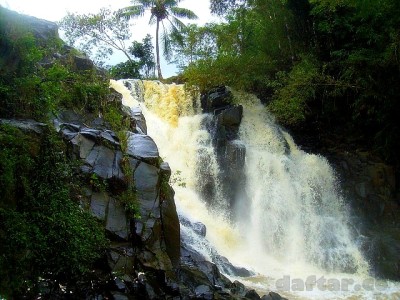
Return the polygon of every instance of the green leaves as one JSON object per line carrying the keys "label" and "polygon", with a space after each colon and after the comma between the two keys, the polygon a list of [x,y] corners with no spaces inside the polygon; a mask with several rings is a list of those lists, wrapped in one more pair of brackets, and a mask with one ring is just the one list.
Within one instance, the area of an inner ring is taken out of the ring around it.
{"label": "green leaves", "polygon": [[126,12],[124,11],[113,12],[105,8],[101,8],[98,13],[84,14],[80,15],[69,13],[59,22],[60,28],[64,30],[66,38],[71,45],[81,50],[94,58],[99,65],[103,65],[105,61],[112,53],[113,49],[120,51],[130,60],[132,60],[128,53],[128,46],[124,43],[131,38],[131,32],[129,29],[128,15],[140,15],[141,6],[130,6]]}
{"label": "green leaves", "polygon": [[314,57],[303,57],[301,61],[287,74],[280,74],[281,78],[277,78],[281,87],[276,89],[276,91],[272,101],[268,106],[269,110],[275,114],[279,121],[287,125],[296,125],[306,120],[307,113],[309,113],[308,108],[309,103],[316,99],[316,91],[321,81],[318,64]]}
{"label": "green leaves", "polygon": [[146,10],[150,10],[150,14],[149,24],[156,24],[156,56],[158,75],[159,79],[162,79],[160,64],[159,41],[160,24],[161,26],[161,44],[163,49],[163,53],[166,59],[170,60],[172,56],[172,52],[171,35],[179,38],[180,32],[186,27],[178,18],[196,19],[197,17],[193,12],[188,9],[176,7],[180,1],[172,0],[135,0],[132,2],[136,5],[122,9],[121,14],[127,18],[142,16]]}
{"label": "green leaves", "polygon": [[[78,280],[84,280],[85,274],[91,270],[94,261],[101,255],[106,243],[103,229],[94,218],[80,208],[78,202],[72,198],[72,186],[76,190],[72,169],[65,159],[65,151],[63,142],[52,131],[45,134],[43,140],[34,139],[18,130],[7,126],[0,126],[0,145],[6,154],[5,160],[0,159],[0,169],[7,171],[0,176],[0,182],[5,188],[0,190],[0,296],[15,298],[20,298],[25,295],[31,298],[38,292],[37,288],[40,280],[56,280],[60,283],[67,286],[72,285]],[[31,153],[35,147],[37,152]]]}

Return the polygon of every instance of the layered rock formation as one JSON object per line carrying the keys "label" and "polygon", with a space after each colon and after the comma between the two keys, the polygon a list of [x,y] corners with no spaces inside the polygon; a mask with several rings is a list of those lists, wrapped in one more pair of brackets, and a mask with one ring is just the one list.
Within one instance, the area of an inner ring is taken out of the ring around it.
{"label": "layered rock formation", "polygon": [[[239,139],[239,129],[243,114],[243,107],[240,105],[232,105],[233,96],[228,87],[219,87],[201,96],[202,111],[211,115],[205,125],[207,129],[211,134],[218,161],[221,171],[221,180],[224,197],[229,200],[231,208],[234,208],[237,197],[242,195],[240,191],[243,190],[245,180],[244,167],[246,151],[245,145]],[[203,187],[203,193],[206,199],[211,199],[215,198],[215,188],[212,182],[206,182]]]}

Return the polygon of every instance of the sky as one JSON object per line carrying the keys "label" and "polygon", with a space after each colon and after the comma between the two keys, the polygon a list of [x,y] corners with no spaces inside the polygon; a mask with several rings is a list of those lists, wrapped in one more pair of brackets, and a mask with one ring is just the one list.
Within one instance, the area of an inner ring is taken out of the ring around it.
{"label": "sky", "polygon": [[[0,5],[18,12],[55,22],[58,21],[69,12],[82,14],[85,13],[94,13],[104,6],[114,10],[131,5],[130,0],[66,0],[62,1],[52,0],[0,0]],[[214,21],[218,21],[218,19],[210,14],[209,9],[209,0],[183,0],[178,6],[188,8],[196,13],[199,18],[198,20],[190,20],[190,23],[195,23],[200,25]],[[132,30],[134,39],[140,41],[149,33],[154,37],[155,31],[155,26],[148,26],[148,18],[144,17],[133,22]],[[169,64],[162,58],[161,65],[164,77],[175,75],[177,71],[176,66]],[[109,64],[115,64],[124,60],[124,55],[117,53],[111,57]],[[188,20],[182,19],[185,24]]]}

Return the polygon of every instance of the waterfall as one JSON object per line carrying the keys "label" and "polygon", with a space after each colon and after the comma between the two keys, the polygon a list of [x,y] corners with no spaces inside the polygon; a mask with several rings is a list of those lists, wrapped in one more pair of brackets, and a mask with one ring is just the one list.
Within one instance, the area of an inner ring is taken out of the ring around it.
{"label": "waterfall", "polygon": [[[173,173],[171,178],[178,212],[181,218],[181,232],[190,247],[196,248],[204,257],[215,262],[216,253],[226,257],[234,264],[251,270],[259,275],[239,279],[262,292],[277,289],[277,282],[287,275],[305,280],[309,276],[326,276],[340,280],[350,278],[354,281],[367,279],[369,266],[360,250],[356,236],[352,231],[347,207],[339,189],[334,171],[325,158],[303,152],[295,144],[289,134],[279,127],[257,98],[250,95],[235,94],[236,100],[244,106],[244,113],[240,131],[240,139],[246,148],[245,179],[244,188],[234,207],[237,211],[232,214],[222,202],[227,201],[222,194],[220,184],[220,170],[209,132],[202,126],[209,116],[200,114],[199,100],[186,93],[182,85],[165,85],[155,81],[122,80],[111,82],[111,86],[123,95],[123,104],[132,107],[140,106],[147,121],[148,133],[158,145],[161,157],[170,164]],[[375,291],[342,291],[294,291],[290,287],[282,293],[292,299],[347,299],[370,299]],[[211,209],[199,191],[205,181],[212,182],[217,204]],[[192,233],[185,224],[186,218],[192,222],[201,221],[207,228],[206,240]],[[385,299],[399,299],[397,284],[387,283],[385,291],[378,295],[389,295]]]}

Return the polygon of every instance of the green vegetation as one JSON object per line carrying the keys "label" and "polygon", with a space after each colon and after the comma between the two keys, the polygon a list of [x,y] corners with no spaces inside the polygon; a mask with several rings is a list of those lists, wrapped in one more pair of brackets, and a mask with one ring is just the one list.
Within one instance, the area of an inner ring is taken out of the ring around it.
{"label": "green vegetation", "polygon": [[400,103],[397,99],[400,92],[398,83],[400,79],[399,53],[400,43],[400,2],[395,0],[367,1],[359,0],[211,0],[212,11],[226,18],[222,24],[208,24],[202,27],[188,26],[184,32],[184,43],[173,43],[178,62],[183,70],[183,77],[189,85],[199,86],[202,91],[224,84],[240,89],[256,93],[276,115],[280,122],[292,128],[317,128],[326,133],[340,132],[360,144],[377,150],[389,161],[400,164],[397,152],[400,139],[397,119],[400,112]]}
{"label": "green vegetation", "polygon": [[171,0],[133,0],[133,5],[125,8],[120,11],[120,16],[128,19],[143,16],[143,15],[147,9],[151,12],[150,20],[149,24],[156,24],[156,64],[158,75],[158,79],[162,79],[162,76],[160,64],[159,39],[160,24],[162,27],[161,42],[164,55],[168,61],[172,56],[171,47],[171,35],[175,37],[175,39],[181,40],[181,36],[180,31],[186,27],[178,18],[196,19],[197,17],[191,10],[179,7],[176,5],[181,1]]}
{"label": "green vegetation", "polygon": [[62,107],[84,112],[97,113],[103,109],[106,104],[106,98],[109,92],[108,83],[94,68],[79,71],[72,51],[66,52],[60,59],[56,60],[52,57],[53,53],[63,53],[62,42],[56,38],[52,41],[47,41],[45,45],[40,45],[28,28],[15,21],[12,14],[0,7],[0,45],[2,50],[0,54],[1,58],[0,63],[0,117],[13,118],[32,118],[42,121],[47,121],[51,113]]}
{"label": "green vegetation", "polygon": [[129,54],[133,56],[131,60],[124,62],[118,64],[109,68],[110,76],[115,79],[128,78],[144,78],[149,79],[155,77],[154,73],[155,67],[153,49],[153,47],[150,35],[147,35],[141,42],[133,41],[132,45],[128,49]]}
{"label": "green vegetation", "polygon": [[106,66],[110,73],[111,77],[115,79],[128,78],[150,78],[154,77],[154,69],[155,65],[153,51],[153,47],[150,34],[146,36],[141,43],[134,41],[130,46],[126,43],[132,36],[129,23],[126,18],[121,18],[119,12],[113,12],[103,7],[98,13],[82,14],[83,15],[69,13],[59,22],[60,28],[64,30],[68,43],[86,53],[95,60],[97,65],[104,66],[108,58],[113,54],[115,50],[122,52],[128,60],[113,66]]}
{"label": "green vegetation", "polygon": [[56,281],[69,289],[78,281],[85,281],[85,275],[93,268],[93,264],[103,253],[106,243],[104,231],[94,218],[80,208],[78,199],[80,187],[73,172],[73,167],[65,159],[65,145],[55,133],[48,132],[39,137],[23,133],[19,130],[5,125],[0,125],[0,143],[2,150],[0,154],[0,189],[1,193],[0,214],[0,296],[12,298],[18,298],[28,295],[37,295],[40,291],[40,282],[47,281],[52,282]]}
{"label": "green vegetation", "polygon": [[[90,275],[97,260],[103,255],[107,242],[102,225],[87,212],[80,207],[81,191],[84,181],[79,181],[74,164],[66,160],[65,144],[57,134],[51,130],[52,126],[45,127],[43,134],[27,133],[7,125],[0,125],[0,223],[0,297],[14,299],[35,297],[44,291],[49,295],[64,286],[67,294],[73,289],[75,296],[79,294],[78,285],[85,282],[90,286]],[[91,65],[82,68],[76,58],[79,53],[65,47],[58,37],[36,38],[18,14],[6,10],[0,7],[0,118],[27,118],[49,123],[53,114],[66,108],[84,114],[90,113],[96,115],[106,110],[109,105],[107,98],[109,93],[108,80]],[[99,182],[92,178],[93,183],[100,189],[104,188]]]}
{"label": "green vegetation", "polygon": [[128,189],[120,194],[117,199],[124,205],[126,213],[129,218],[135,219],[139,219],[141,218],[140,211],[140,206],[138,201],[137,198],[136,190],[133,189],[135,188],[129,187]]}
{"label": "green vegetation", "polygon": [[140,210],[140,206],[137,197],[137,192],[135,187],[134,176],[134,170],[131,165],[130,157],[128,155],[124,155],[123,159],[121,161],[121,167],[124,174],[126,185],[126,189],[119,194],[118,199],[124,206],[128,217],[135,219],[141,219]]}

